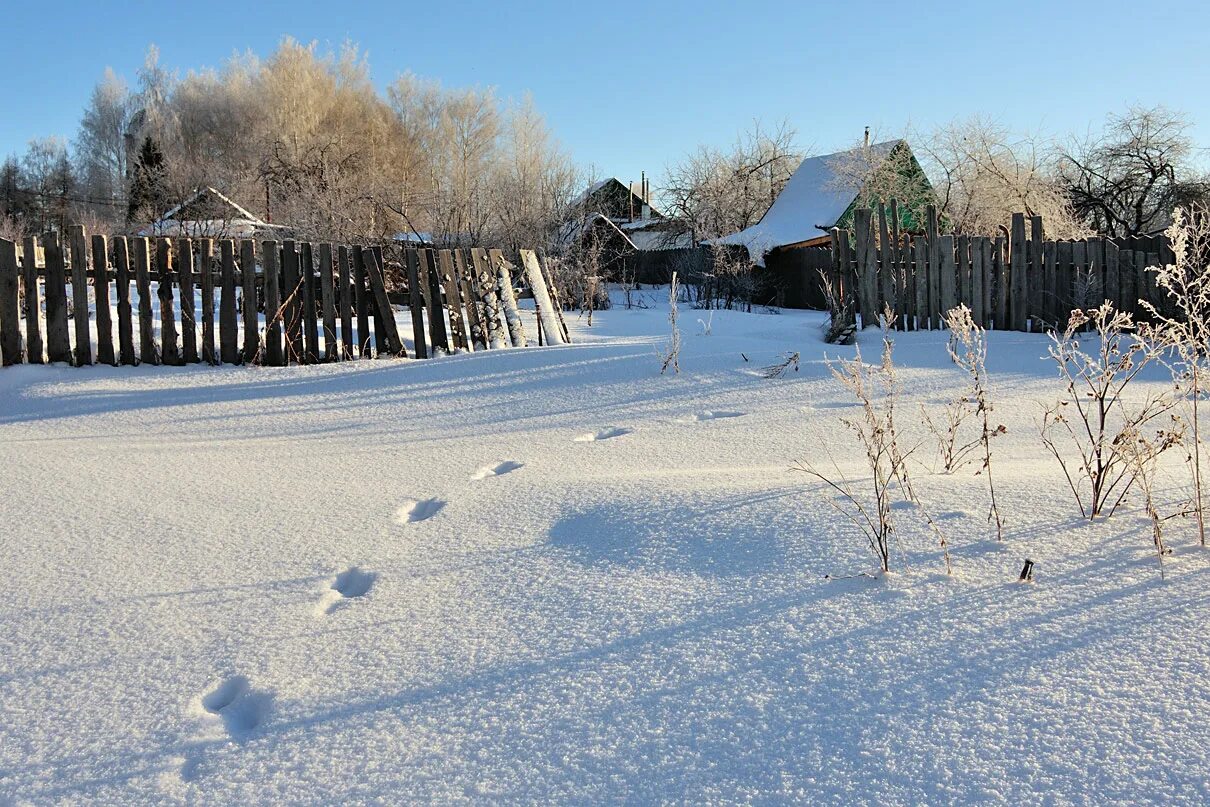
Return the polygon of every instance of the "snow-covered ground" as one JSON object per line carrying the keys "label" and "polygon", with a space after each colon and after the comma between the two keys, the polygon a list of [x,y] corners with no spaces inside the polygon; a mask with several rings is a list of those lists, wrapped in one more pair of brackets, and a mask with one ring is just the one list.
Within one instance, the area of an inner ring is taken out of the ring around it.
{"label": "snow-covered ground", "polygon": [[[994,446],[1008,540],[990,541],[982,476],[932,474],[926,448],[914,470],[922,498],[950,539],[956,574],[946,578],[935,539],[912,509],[899,509],[902,550],[892,577],[826,579],[868,570],[874,563],[818,482],[790,467],[803,459],[860,470],[838,419],[854,408],[823,366],[818,314],[715,312],[710,336],[686,309],[680,376],[658,375],[668,325],[661,307],[598,313],[592,328],[572,318],[574,346],[298,368],[10,368],[0,372],[0,803],[517,802],[1204,803],[1210,799],[1210,651],[1205,624],[1210,597],[1210,554],[1196,547],[1189,522],[1168,523],[1174,552],[1162,583],[1138,502],[1104,523],[1084,524],[1037,436],[1038,404],[1059,392],[1042,336],[994,333],[990,361],[998,414],[1010,431]],[[953,396],[962,378],[945,357],[943,334],[899,335],[904,427],[921,440],[918,409]],[[758,369],[801,350],[802,371],[769,381]],[[1165,499],[1179,500],[1184,480],[1179,464],[1166,469]],[[1015,582],[1024,558],[1036,560],[1036,583]],[[872,357],[877,335],[861,336]]]}

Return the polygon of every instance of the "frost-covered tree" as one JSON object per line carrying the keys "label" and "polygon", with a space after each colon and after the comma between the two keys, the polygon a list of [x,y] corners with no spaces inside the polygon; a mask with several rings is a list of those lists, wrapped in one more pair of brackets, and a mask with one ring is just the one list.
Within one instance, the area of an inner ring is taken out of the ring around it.
{"label": "frost-covered tree", "polygon": [[1118,237],[1152,233],[1171,224],[1171,213],[1176,207],[1210,200],[1210,177],[1196,165],[1189,121],[1181,114],[1160,106],[1149,108],[1135,106],[1120,114],[1110,115],[1102,131],[1073,141],[1063,149],[1057,161],[1059,177],[1077,216],[1091,229],[1104,235]]}

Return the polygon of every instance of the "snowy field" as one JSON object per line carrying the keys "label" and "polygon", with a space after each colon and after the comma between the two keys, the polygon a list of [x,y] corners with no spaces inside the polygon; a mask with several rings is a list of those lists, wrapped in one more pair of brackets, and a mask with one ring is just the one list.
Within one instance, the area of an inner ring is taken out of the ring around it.
{"label": "snowy field", "polygon": [[[875,565],[820,483],[790,467],[803,459],[860,471],[838,419],[855,409],[824,368],[819,315],[715,312],[710,336],[686,309],[680,376],[657,374],[668,325],[661,307],[598,313],[592,329],[572,318],[574,346],[300,368],[14,368],[0,371],[0,803],[680,802],[1194,804],[1210,801],[1209,553],[1196,547],[1190,522],[1169,522],[1170,556],[1162,583],[1138,501],[1106,522],[1082,523],[1057,466],[1036,437],[1041,405],[1061,392],[1041,336],[994,333],[990,363],[998,415],[1010,432],[994,444],[1007,541],[990,540],[983,477],[935,474],[927,445],[914,468],[921,497],[950,539],[956,575],[947,578],[935,539],[913,509],[900,509],[899,572],[881,580],[852,576]],[[963,378],[944,355],[944,334],[899,335],[904,427],[920,441],[919,408],[951,398]],[[758,369],[801,350],[802,371],[769,381]],[[1180,462],[1165,469],[1166,503],[1182,497]],[[1015,582],[1024,558],[1036,561],[1036,583]],[[861,338],[871,358],[879,341],[872,330]]]}

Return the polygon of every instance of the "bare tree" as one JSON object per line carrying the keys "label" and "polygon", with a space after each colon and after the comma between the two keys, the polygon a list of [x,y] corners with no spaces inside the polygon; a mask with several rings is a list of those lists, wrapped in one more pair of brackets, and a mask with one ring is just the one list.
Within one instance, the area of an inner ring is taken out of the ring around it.
{"label": "bare tree", "polygon": [[801,162],[802,156],[796,144],[796,132],[784,122],[768,130],[758,120],[727,149],[703,145],[687,158],[667,169],[662,189],[666,213],[680,224],[682,232],[690,233],[694,242],[734,233],[756,223],[770,207]]}
{"label": "bare tree", "polygon": [[1058,160],[1058,173],[1076,214],[1088,227],[1104,235],[1119,237],[1151,233],[1168,226],[1173,208],[1210,198],[1210,179],[1195,167],[1193,143],[1189,135],[1190,124],[1183,115],[1160,106],[1148,108],[1135,106],[1120,115],[1110,115],[1102,132],[1074,141],[1063,150]]}
{"label": "bare tree", "polygon": [[939,212],[955,232],[995,237],[1014,212],[1043,216],[1048,236],[1061,239],[1086,237],[1089,229],[1075,216],[1065,189],[1051,169],[1050,145],[1036,136],[1015,134],[990,119],[975,117],[951,122],[915,138],[927,173],[932,177],[939,204]]}

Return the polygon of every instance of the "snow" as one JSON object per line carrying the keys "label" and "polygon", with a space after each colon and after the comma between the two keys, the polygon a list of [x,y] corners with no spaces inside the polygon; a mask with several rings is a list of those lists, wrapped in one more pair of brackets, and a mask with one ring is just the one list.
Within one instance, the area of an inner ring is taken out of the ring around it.
{"label": "snow", "polygon": [[[774,202],[758,223],[739,232],[716,239],[714,243],[746,246],[752,259],[763,265],[763,255],[774,248],[824,236],[839,220],[856,196],[856,190],[845,186],[837,177],[835,169],[837,162],[852,159],[861,149],[846,152],[810,157],[803,160]],[[892,140],[869,146],[869,170],[873,170],[902,141]],[[855,159],[867,159],[864,155]]]}
{"label": "snow", "polygon": [[[855,409],[824,367],[819,314],[714,312],[710,335],[685,331],[679,376],[658,374],[668,324],[660,290],[645,292],[648,309],[596,311],[593,328],[570,316],[574,345],[461,354],[428,361],[380,360],[294,368],[10,368],[0,371],[0,447],[4,461],[0,620],[0,803],[526,802],[1207,803],[1206,747],[1210,747],[1210,649],[1205,630],[1210,562],[1184,519],[1168,522],[1174,551],[1161,582],[1138,501],[1106,522],[1081,523],[1057,467],[1037,441],[1038,404],[1060,393],[1040,335],[994,333],[989,356],[997,414],[1009,428],[994,448],[1008,540],[990,540],[983,476],[934,474],[926,448],[913,468],[921,497],[950,539],[956,574],[947,578],[934,537],[914,508],[902,508],[894,575],[850,578],[873,564],[818,482],[789,468],[802,459],[861,471],[838,419]],[[899,334],[904,427],[920,439],[917,411],[954,395],[962,375],[945,359],[943,334]],[[792,350],[802,353],[801,370],[770,381],[759,373]],[[1183,494],[1184,466],[1174,457],[1163,485],[1169,506]],[[1024,558],[1037,562],[1034,584],[1015,582]],[[877,335],[867,330],[859,342],[872,358]]]}

